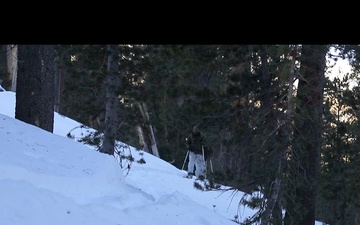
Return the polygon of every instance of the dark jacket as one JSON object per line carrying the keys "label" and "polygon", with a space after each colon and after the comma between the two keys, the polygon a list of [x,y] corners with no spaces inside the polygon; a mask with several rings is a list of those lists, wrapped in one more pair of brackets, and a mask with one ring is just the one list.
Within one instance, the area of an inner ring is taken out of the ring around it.
{"label": "dark jacket", "polygon": [[186,145],[189,151],[191,151],[195,153],[196,154],[202,154],[202,147],[206,147],[205,138],[205,137],[201,132],[195,133],[192,132],[186,140]]}

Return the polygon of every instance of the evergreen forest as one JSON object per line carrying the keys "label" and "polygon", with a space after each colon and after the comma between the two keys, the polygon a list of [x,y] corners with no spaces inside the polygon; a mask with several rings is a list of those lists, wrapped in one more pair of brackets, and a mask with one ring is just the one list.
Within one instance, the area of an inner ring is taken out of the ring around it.
{"label": "evergreen forest", "polygon": [[[208,146],[212,149],[211,166],[208,170],[209,190],[215,189],[218,182],[249,194],[256,192],[263,194],[241,202],[259,211],[247,224],[276,225],[313,225],[316,219],[332,225],[360,224],[360,179],[360,138],[360,90],[359,86],[360,46],[356,45],[214,45],[166,45],[120,44],[109,45],[1,45],[0,60],[0,84],[8,91],[17,92],[16,117],[52,132],[52,110],[94,129],[83,141],[98,147],[99,151],[108,154],[118,154],[120,147],[113,144],[115,139],[155,155],[181,169],[187,152],[185,140],[195,125],[205,134]],[[339,60],[348,60],[352,71],[333,78],[329,72]]]}

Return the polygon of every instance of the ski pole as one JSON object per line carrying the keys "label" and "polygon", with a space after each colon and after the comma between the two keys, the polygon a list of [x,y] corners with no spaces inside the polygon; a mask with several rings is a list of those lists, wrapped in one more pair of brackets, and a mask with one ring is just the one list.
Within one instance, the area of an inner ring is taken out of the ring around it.
{"label": "ski pole", "polygon": [[185,158],[182,166],[182,171],[184,169],[185,163],[189,154],[189,150],[188,150]]}
{"label": "ski pole", "polygon": [[205,177],[206,180],[207,170],[207,161],[205,159],[204,146],[202,146],[202,152],[204,163]]}
{"label": "ski pole", "polygon": [[210,163],[211,172],[213,173],[213,167],[211,158],[209,159]]}

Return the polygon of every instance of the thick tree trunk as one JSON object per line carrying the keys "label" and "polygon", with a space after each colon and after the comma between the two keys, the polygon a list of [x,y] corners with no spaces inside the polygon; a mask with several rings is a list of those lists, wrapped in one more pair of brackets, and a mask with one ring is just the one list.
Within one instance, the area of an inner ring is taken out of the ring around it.
{"label": "thick tree trunk", "polygon": [[21,45],[18,47],[19,53],[19,68],[17,82],[16,101],[15,118],[23,121],[27,123],[32,124],[53,133],[54,114],[54,59],[55,55],[53,46],[49,45]]}
{"label": "thick tree trunk", "polygon": [[115,149],[116,137],[118,125],[119,109],[119,101],[117,93],[121,85],[119,77],[117,76],[119,72],[119,60],[118,46],[114,45],[108,45],[107,49],[109,53],[108,58],[108,67],[107,69],[108,73],[106,79],[106,95],[105,118],[105,122],[103,142],[100,152],[105,153],[110,155],[114,155]]}
{"label": "thick tree trunk", "polygon": [[40,45],[40,51],[42,67],[42,79],[44,82],[42,89],[41,101],[43,101],[42,117],[43,117],[40,121],[40,127],[53,133],[54,123],[54,84],[55,62],[55,53],[54,46],[50,45]]}
{"label": "thick tree trunk", "polygon": [[317,183],[320,166],[320,158],[322,123],[323,90],[324,80],[326,54],[328,50],[327,46],[308,46],[302,45],[300,75],[297,96],[297,105],[295,119],[294,141],[291,158],[292,168],[290,175],[292,186],[289,187],[289,193],[287,197],[286,213],[285,218],[285,225],[315,225]]}

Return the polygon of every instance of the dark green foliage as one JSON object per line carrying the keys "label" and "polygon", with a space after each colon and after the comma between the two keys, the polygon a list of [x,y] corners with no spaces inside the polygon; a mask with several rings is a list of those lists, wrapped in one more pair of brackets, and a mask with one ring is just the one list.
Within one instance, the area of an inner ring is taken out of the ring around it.
{"label": "dark green foliage", "polygon": [[[208,175],[209,183],[198,182],[199,191],[215,188],[217,183],[229,185],[250,194],[259,191],[267,198],[271,195],[271,185],[275,178],[287,179],[293,185],[304,185],[303,179],[294,179],[287,174],[298,165],[296,161],[287,161],[285,173],[279,173],[278,161],[282,151],[305,147],[296,142],[288,146],[285,125],[290,72],[290,64],[289,56],[301,56],[295,52],[301,50],[300,46],[276,45],[267,46],[250,45],[120,45],[122,56],[120,63],[123,87],[117,92],[121,97],[121,124],[118,130],[118,139],[129,145],[140,148],[136,126],[141,126],[146,134],[145,138],[149,138],[149,124],[154,128],[156,142],[161,158],[180,168],[183,164],[186,153],[185,139],[195,124],[199,125],[214,153],[212,160],[215,172]],[[323,191],[319,197],[319,206],[330,211],[326,214],[319,209],[316,216],[332,221],[356,222],[357,203],[358,197],[355,190],[359,187],[357,180],[359,158],[356,153],[359,148],[359,128],[358,120],[354,120],[350,123],[340,122],[339,118],[328,110],[336,103],[327,99],[324,103],[323,117],[324,125],[321,176],[321,187]],[[89,117],[100,115],[104,108],[104,78],[106,67],[104,46],[93,46],[60,46],[63,65],[65,85],[62,92],[61,111],[66,115],[90,126]],[[341,110],[355,118],[359,118],[359,89],[337,92],[333,82],[327,81],[328,94],[337,98],[341,105],[350,106]],[[303,193],[285,185],[271,223],[278,224],[278,207],[284,207],[285,197],[291,200],[292,194],[298,195]],[[251,224],[251,221],[258,221],[264,209],[264,199],[255,196],[253,200],[247,199],[246,203],[259,210],[257,214],[247,220],[244,224]],[[343,57],[351,57],[356,69],[358,64],[358,46],[347,46],[338,46],[343,52]],[[143,118],[136,104],[144,102],[148,106],[149,119]],[[96,136],[88,134],[84,140],[92,144],[100,144]],[[122,155],[122,159],[130,168],[133,157]],[[335,218],[335,211],[343,212],[344,218]],[[77,61],[69,60],[71,55],[77,55]],[[297,66],[294,73],[302,74]],[[297,117],[297,124],[303,124],[302,120]],[[294,204],[294,209],[300,206],[302,205]],[[301,176],[295,172],[292,176]],[[353,73],[348,78],[354,78]]]}
{"label": "dark green foliage", "polygon": [[[101,131],[103,130],[105,103],[105,88],[104,84],[105,80],[107,62],[106,55],[105,46],[99,45],[80,45],[72,46],[59,46],[59,51],[64,81],[61,102],[60,113],[76,120],[86,125]],[[141,47],[133,48],[134,53],[129,52],[130,47],[122,46],[120,51],[123,56],[121,64],[122,73],[124,73],[122,84],[122,88],[118,90],[118,94],[123,97],[124,104],[120,105],[120,110],[124,118],[128,120],[120,122],[122,129],[118,129],[118,137],[121,137],[121,140],[136,147],[137,139],[137,135],[134,128],[134,124],[139,120],[140,116],[137,108],[129,107],[133,104],[135,99],[142,95],[139,91],[139,85],[133,82],[137,82],[143,74],[135,73],[138,69],[135,65],[140,62],[136,59],[129,60],[129,54],[133,54],[139,57],[142,55],[137,52],[141,50]],[[100,124],[97,123],[96,118],[99,119]],[[95,126],[91,123],[95,121]]]}
{"label": "dark green foliage", "polygon": [[217,183],[212,179],[206,178],[201,176],[200,178],[194,181],[194,188],[195,188],[202,191],[210,191],[219,190],[221,189],[221,185]]}
{"label": "dark green foliage", "polygon": [[57,48],[60,58],[60,70],[62,74],[62,88],[60,113],[76,120],[86,125],[90,126],[90,116],[100,115],[104,109],[104,100],[103,84],[106,72],[106,59],[104,46],[99,46],[93,45],[89,46],[77,45],[61,45]]}
{"label": "dark green foliage", "polygon": [[[153,111],[151,115],[159,142],[161,155],[165,160],[173,162],[176,166],[181,167],[183,159],[186,153],[185,144],[185,139],[194,124],[200,123],[203,128],[212,115],[211,114],[214,110],[219,109],[219,104],[223,103],[216,100],[215,90],[211,90],[213,80],[217,77],[214,72],[208,69],[216,56],[213,52],[216,46],[150,46],[155,54],[149,57],[152,66],[146,78],[146,82],[143,87],[144,95],[149,102],[147,106]],[[159,90],[154,93],[154,89]]]}
{"label": "dark green foliage", "polygon": [[91,146],[94,146],[99,147],[101,144],[102,138],[102,134],[98,131],[93,131],[95,132],[90,132],[82,137],[79,141]]}
{"label": "dark green foliage", "polygon": [[71,133],[76,130],[80,130],[82,137],[77,140],[82,143],[95,147],[98,151],[101,145],[102,135],[102,133],[98,131],[92,131],[90,130],[91,128],[84,125],[79,125],[81,126],[75,127],[68,132],[67,135],[68,138],[75,139],[74,135]]}
{"label": "dark green foliage", "polygon": [[[360,204],[358,204],[360,197],[357,190],[360,186],[358,177],[359,171],[359,158],[358,154],[359,144],[359,124],[358,120],[359,116],[358,110],[353,110],[358,108],[360,102],[357,96],[360,88],[356,87],[351,91],[349,91],[349,76],[346,76],[342,79],[336,79],[332,82],[327,82],[327,94],[328,98],[326,103],[325,119],[328,125],[325,128],[324,136],[326,145],[324,146],[322,156],[322,173],[320,185],[319,208],[318,212],[325,222],[332,224],[355,224],[359,223]],[[348,119],[346,122],[342,119],[345,115]]]}
{"label": "dark green foliage", "polygon": [[145,164],[147,162],[143,159],[145,158],[141,158],[141,159],[137,161],[137,162],[141,164]]}

